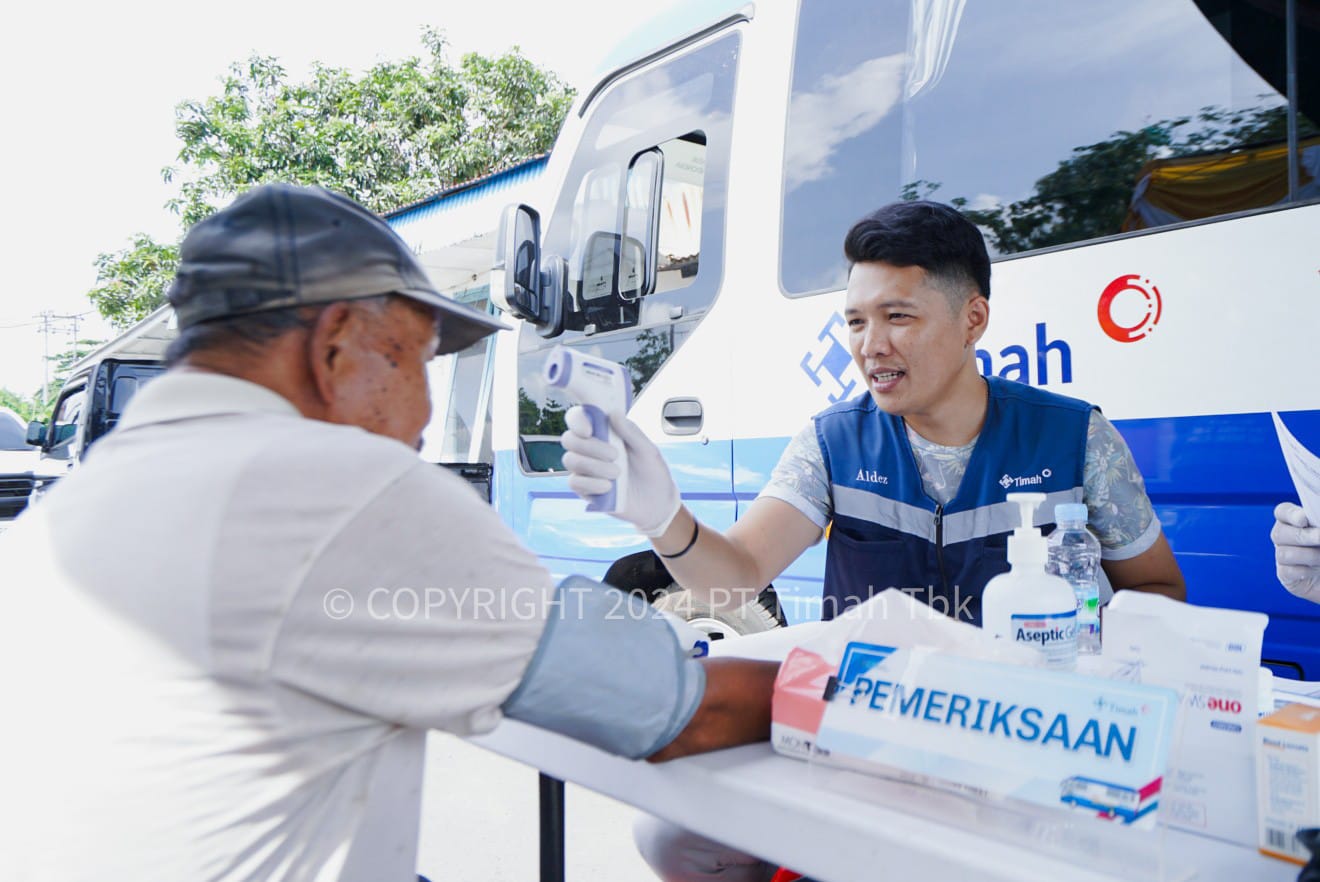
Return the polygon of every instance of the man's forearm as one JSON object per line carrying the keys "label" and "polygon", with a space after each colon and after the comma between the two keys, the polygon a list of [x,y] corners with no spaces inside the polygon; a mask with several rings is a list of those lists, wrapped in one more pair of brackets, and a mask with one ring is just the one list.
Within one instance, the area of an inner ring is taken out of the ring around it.
{"label": "man's forearm", "polygon": [[706,689],[697,710],[688,724],[672,742],[647,759],[652,762],[660,762],[688,755],[769,739],[773,685],[780,663],[731,658],[701,660],[706,672]]}
{"label": "man's forearm", "polygon": [[[653,545],[671,575],[679,585],[690,590],[696,600],[707,603],[718,609],[733,609],[753,600],[764,586],[758,583],[757,565],[740,548],[719,531],[703,526],[697,527],[695,518],[685,505],[673,519],[665,533],[653,539]],[[695,528],[697,532],[696,541],[689,547]],[[671,559],[664,555],[679,554]]]}
{"label": "man's forearm", "polygon": [[1102,560],[1102,566],[1114,590],[1135,590],[1167,596],[1180,601],[1186,601],[1185,581],[1165,536],[1161,533],[1152,546],[1137,556],[1122,560]]}

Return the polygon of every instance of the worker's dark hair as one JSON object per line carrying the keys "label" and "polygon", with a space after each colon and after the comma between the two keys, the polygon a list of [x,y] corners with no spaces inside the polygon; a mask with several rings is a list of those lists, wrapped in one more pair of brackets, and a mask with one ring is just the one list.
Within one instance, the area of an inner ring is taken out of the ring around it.
{"label": "worker's dark hair", "polygon": [[897,267],[920,266],[927,272],[930,283],[946,293],[955,305],[961,305],[974,291],[988,298],[990,294],[990,261],[982,235],[974,224],[952,207],[931,201],[903,201],[886,205],[854,224],[845,237],[844,249],[850,271],[855,264],[865,262],[883,262]]}

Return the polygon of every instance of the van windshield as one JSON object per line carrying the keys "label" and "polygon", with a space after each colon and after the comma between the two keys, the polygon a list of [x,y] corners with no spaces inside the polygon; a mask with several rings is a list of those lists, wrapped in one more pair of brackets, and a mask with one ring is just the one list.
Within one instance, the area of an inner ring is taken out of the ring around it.
{"label": "van windshield", "polygon": [[0,450],[11,451],[24,451],[33,449],[26,442],[26,427],[15,417],[7,413],[0,412]]}

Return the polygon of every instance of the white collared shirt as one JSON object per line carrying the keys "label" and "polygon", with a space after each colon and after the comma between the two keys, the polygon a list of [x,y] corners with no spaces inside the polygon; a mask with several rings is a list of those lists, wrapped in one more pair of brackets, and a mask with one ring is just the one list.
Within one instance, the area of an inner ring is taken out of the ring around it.
{"label": "white collared shirt", "polygon": [[289,402],[264,387],[216,374],[169,372],[136,395],[116,431],[98,443],[81,467],[0,536],[0,574],[5,602],[0,633],[8,736],[3,750],[0,878],[7,880],[288,880],[401,882],[414,880],[424,728],[470,733],[492,729],[538,644],[552,590],[551,577],[466,483],[394,441],[355,428],[304,419]]}

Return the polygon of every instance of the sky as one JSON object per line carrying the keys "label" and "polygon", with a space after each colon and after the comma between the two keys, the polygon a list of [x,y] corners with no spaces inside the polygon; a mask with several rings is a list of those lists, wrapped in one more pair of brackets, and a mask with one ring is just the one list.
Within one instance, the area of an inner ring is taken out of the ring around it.
{"label": "sky", "polygon": [[[613,43],[676,0],[630,6],[614,0],[571,0],[565,4],[532,0],[392,0],[362,5],[243,0],[206,4],[138,0],[24,4],[5,12],[6,48],[0,55],[0,86],[6,123],[0,145],[5,212],[0,250],[5,282],[0,287],[0,386],[28,396],[43,383],[43,339],[37,317],[43,310],[80,317],[79,338],[107,339],[115,335],[84,296],[95,284],[94,260],[99,253],[120,250],[139,231],[167,241],[177,237],[179,222],[163,205],[176,191],[161,179],[160,168],[174,163],[179,144],[173,132],[175,104],[216,94],[228,65],[255,53],[277,57],[294,76],[304,73],[313,61],[360,70],[378,62],[423,54],[421,28],[429,24],[447,33],[455,63],[464,52],[500,53],[514,46],[582,91]],[[53,353],[70,343],[70,321],[60,321],[49,342]]]}

